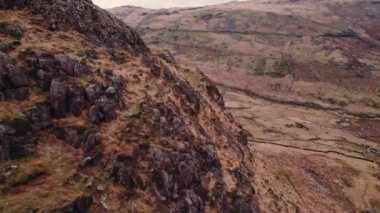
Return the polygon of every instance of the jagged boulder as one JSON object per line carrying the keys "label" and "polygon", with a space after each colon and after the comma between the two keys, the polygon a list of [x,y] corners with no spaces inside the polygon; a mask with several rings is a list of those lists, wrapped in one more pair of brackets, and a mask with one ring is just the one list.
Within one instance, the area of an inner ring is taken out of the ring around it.
{"label": "jagged boulder", "polygon": [[89,118],[92,123],[97,124],[101,123],[102,122],[108,122],[113,120],[117,118],[116,109],[117,108],[115,100],[106,96],[101,96],[100,98],[96,100],[94,105],[90,108],[89,113]]}
{"label": "jagged boulder", "polygon": [[52,109],[53,115],[56,118],[63,118],[66,116],[67,110],[66,111],[67,96],[68,88],[66,82],[60,79],[54,79],[51,84],[50,93],[50,105]]}
{"label": "jagged boulder", "polygon": [[98,69],[97,72],[105,81],[106,85],[106,87],[113,87],[119,90],[123,89],[124,85],[125,87],[124,80],[121,75],[115,75],[112,70],[106,69]]}
{"label": "jagged boulder", "polygon": [[29,122],[21,118],[17,118],[9,120],[6,119],[0,120],[0,160],[5,160],[23,158],[34,154],[37,144],[37,140],[35,136],[34,137],[34,132]]}
{"label": "jagged boulder", "polygon": [[32,107],[25,112],[26,117],[27,117],[34,126],[38,127],[38,129],[43,130],[48,128],[52,126],[52,122],[51,109],[49,105],[47,104],[39,104]]}
{"label": "jagged boulder", "polygon": [[78,61],[71,58],[70,57],[63,54],[58,54],[54,56],[57,66],[65,73],[70,76],[78,76],[82,74],[85,70],[85,66],[84,66],[79,62]]}
{"label": "jagged boulder", "polygon": [[202,187],[202,176],[207,172],[213,172],[219,176],[221,167],[219,159],[215,151],[211,147],[205,146],[196,147],[181,151],[166,151],[154,148],[150,151],[151,167],[153,169],[152,184],[153,188],[160,200],[171,204],[173,212],[180,212],[186,211],[196,212],[204,212],[204,207],[207,196],[205,192],[207,190]]}
{"label": "jagged boulder", "polygon": [[14,62],[7,54],[0,52],[0,92],[4,94],[7,98],[19,100],[24,100],[28,96],[29,92],[29,82],[27,77],[25,74]]}
{"label": "jagged boulder", "polygon": [[25,87],[29,86],[28,78],[26,76],[22,70],[16,66],[15,66],[11,64],[7,64],[3,66],[7,73],[7,76],[13,88]]}
{"label": "jagged boulder", "polygon": [[216,103],[223,109],[225,109],[225,106],[223,97],[216,86],[213,83],[209,82],[208,83],[206,86],[206,89],[207,93],[212,100]]}
{"label": "jagged boulder", "polygon": [[122,154],[121,154],[116,157],[116,158],[113,164],[113,167],[111,173],[111,177],[114,182],[121,185],[126,188],[127,192],[132,196],[135,190],[135,189],[139,188],[141,189],[145,189],[145,185],[142,180],[136,172],[136,160],[138,156],[130,156]]}
{"label": "jagged boulder", "polygon": [[[176,110],[169,106],[162,103],[156,103],[149,99],[144,101],[144,102],[140,104],[140,110],[139,119],[145,124],[149,125],[152,132],[146,134],[151,136],[170,137],[174,138],[177,137],[182,139],[186,141],[190,141],[193,137],[190,131],[181,117],[175,112]],[[140,127],[127,127],[126,132],[131,131],[135,131],[133,130]],[[131,125],[139,125],[137,122]]]}
{"label": "jagged boulder", "polygon": [[69,101],[68,102],[68,111],[72,113],[74,115],[78,117],[80,115],[84,108],[86,103],[85,98],[85,92],[83,87],[75,85],[69,85],[68,88],[67,96]]}
{"label": "jagged boulder", "polygon": [[160,57],[164,59],[167,62],[174,65],[177,65],[177,62],[175,58],[170,51],[165,51],[161,53],[160,52]]}
{"label": "jagged boulder", "polygon": [[85,88],[85,92],[86,98],[90,103],[95,104],[95,102],[103,93],[103,87],[99,84],[90,84]]}
{"label": "jagged boulder", "polygon": [[64,141],[71,146],[77,149],[81,149],[85,152],[89,152],[93,150],[97,145],[101,144],[102,140],[102,138],[100,134],[93,130],[84,128],[82,127],[57,127],[54,131],[57,138],[62,140]]}
{"label": "jagged boulder", "polygon": [[175,84],[175,89],[177,93],[180,97],[182,103],[185,108],[186,106],[186,111],[190,114],[194,116],[197,115],[200,110],[201,106],[201,101],[196,91],[191,87],[189,83],[183,80],[177,78],[177,82]]}
{"label": "jagged boulder", "polygon": [[51,84],[49,100],[50,98],[50,104],[53,114],[54,118],[64,118],[67,113],[71,113],[75,116],[80,116],[82,112],[85,108],[87,104],[86,99],[86,95],[85,90],[83,87],[59,78],[54,78]]}
{"label": "jagged boulder", "polygon": [[96,71],[98,72],[98,73],[102,78],[105,82],[103,84],[104,89],[103,87],[104,92],[101,94],[103,94],[110,98],[113,98],[117,104],[117,107],[121,109],[125,107],[125,103],[123,95],[123,91],[125,90],[125,79],[123,79],[123,77],[119,75],[115,75],[112,70],[106,69],[100,69]]}
{"label": "jagged boulder", "polygon": [[54,55],[44,51],[38,50],[26,49],[21,51],[21,55],[26,61],[29,65],[34,71],[37,71],[41,69],[46,71],[49,72],[54,72],[56,71]]}
{"label": "jagged boulder", "polygon": [[44,51],[25,49],[21,54],[28,64],[37,82],[38,87],[44,91],[49,91],[54,78],[60,78],[69,76],[76,77],[80,75],[86,71],[86,66],[78,61],[66,55],[62,54],[58,54],[54,55]]}
{"label": "jagged boulder", "polygon": [[18,42],[0,42],[0,52],[9,52],[15,49],[19,44]]}
{"label": "jagged boulder", "polygon": [[[23,31],[19,26],[9,23],[5,22],[1,22],[0,25],[0,34],[3,34],[11,36],[17,39],[21,39],[23,36]],[[0,9],[1,7],[1,1],[0,3]]]}
{"label": "jagged boulder", "polygon": [[38,70],[37,73],[37,84],[41,90],[42,89],[44,91],[49,91],[50,87],[51,87],[51,83],[53,79],[53,74],[49,72],[47,72],[43,70]]}

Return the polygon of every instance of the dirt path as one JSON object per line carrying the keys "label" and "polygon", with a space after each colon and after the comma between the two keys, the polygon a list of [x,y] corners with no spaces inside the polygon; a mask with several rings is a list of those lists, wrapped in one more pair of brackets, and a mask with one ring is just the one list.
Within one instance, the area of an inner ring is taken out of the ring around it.
{"label": "dirt path", "polygon": [[376,119],[368,119],[367,123],[365,116],[355,117],[347,113],[337,113],[338,108],[333,110],[283,103],[281,101],[271,100],[248,94],[246,92],[222,88],[225,100],[226,106],[240,124],[252,135],[249,140],[252,149],[256,157],[255,166],[256,171],[255,180],[260,204],[264,212],[380,212],[380,144],[375,137],[360,137],[364,135],[374,136],[380,124]]}

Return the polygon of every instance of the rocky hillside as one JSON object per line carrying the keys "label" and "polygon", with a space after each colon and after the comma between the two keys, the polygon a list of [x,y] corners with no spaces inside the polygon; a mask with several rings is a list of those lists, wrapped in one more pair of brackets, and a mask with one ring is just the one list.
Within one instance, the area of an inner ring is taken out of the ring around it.
{"label": "rocky hillside", "polygon": [[[365,97],[380,105],[380,86],[380,55],[379,24],[380,4],[376,1],[349,0],[291,1],[252,0],[243,2],[236,2],[196,8],[180,8],[153,10],[134,7],[121,7],[110,10],[115,15],[137,29],[151,48],[166,49],[173,53],[180,64],[200,68],[215,82],[227,86],[289,101],[307,101],[323,105],[346,106],[356,103],[366,105],[361,99]],[[304,82],[310,82],[306,88]],[[337,91],[334,95],[331,91]]]}
{"label": "rocky hillside", "polygon": [[152,53],[133,30],[107,12],[93,5],[90,0],[0,0],[0,212],[8,213],[33,212],[69,212],[73,213],[94,212],[260,212],[253,184],[255,174],[252,166],[253,156],[247,147],[247,136],[235,123],[230,114],[225,112],[223,99],[217,89],[201,72],[182,68],[174,63],[173,59],[166,54]]}

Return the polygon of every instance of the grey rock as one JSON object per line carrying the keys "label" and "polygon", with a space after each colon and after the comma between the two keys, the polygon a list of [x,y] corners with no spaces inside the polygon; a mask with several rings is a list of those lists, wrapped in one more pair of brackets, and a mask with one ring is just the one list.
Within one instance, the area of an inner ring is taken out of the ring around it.
{"label": "grey rock", "polygon": [[55,60],[58,65],[67,75],[72,76],[78,76],[82,74],[85,70],[85,67],[79,62],[78,61],[71,58],[70,57],[63,54],[57,54],[59,55],[55,55]]}
{"label": "grey rock", "polygon": [[36,147],[38,141],[34,135],[34,132],[30,124],[27,120],[19,119],[12,119],[14,120],[0,122],[0,160],[17,159],[27,157],[35,153]]}
{"label": "grey rock", "polygon": [[24,100],[28,97],[29,93],[29,88],[27,87],[21,87],[23,88],[8,89],[4,92],[6,97],[11,99],[20,100],[20,101]]}
{"label": "grey rock", "polygon": [[[13,37],[17,39],[21,39],[23,36],[23,31],[20,27],[10,23],[3,22],[1,23],[0,24],[0,33],[8,35]],[[1,2],[0,4],[1,6]]]}
{"label": "grey rock", "polygon": [[50,90],[50,105],[52,109],[53,115],[56,118],[61,118],[65,117],[67,112],[66,108],[67,98],[67,93],[68,89],[66,84],[63,80],[57,79],[53,79]]}
{"label": "grey rock", "polygon": [[19,68],[13,65],[9,64],[8,64],[4,66],[8,73],[8,77],[14,88],[25,87],[27,87],[29,84],[28,79],[24,72]]}
{"label": "grey rock", "polygon": [[29,120],[33,123],[35,127],[37,127],[42,130],[46,129],[52,126],[52,122],[51,111],[50,106],[44,104],[40,104],[40,105],[33,106],[32,108],[25,112],[26,115]]}
{"label": "grey rock", "polygon": [[44,91],[49,91],[50,87],[51,87],[51,83],[53,79],[53,74],[51,73],[40,69],[40,70],[37,71],[37,83],[38,87]]}

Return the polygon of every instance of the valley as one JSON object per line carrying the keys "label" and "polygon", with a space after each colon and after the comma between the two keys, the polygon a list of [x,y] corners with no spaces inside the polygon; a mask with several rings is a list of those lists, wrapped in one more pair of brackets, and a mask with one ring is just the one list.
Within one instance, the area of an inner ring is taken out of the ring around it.
{"label": "valley", "polygon": [[361,209],[367,209],[373,212],[378,211],[379,205],[378,197],[379,193],[379,139],[380,121],[369,122],[365,125],[361,124],[362,120],[338,111],[328,111],[302,106],[297,106],[273,102],[250,96],[243,92],[222,87],[223,95],[226,100],[226,107],[231,111],[238,123],[242,125],[252,135],[248,140],[255,157],[255,169],[256,177],[255,184],[261,206],[265,206],[268,212],[297,212],[297,208],[301,212],[355,212]]}

